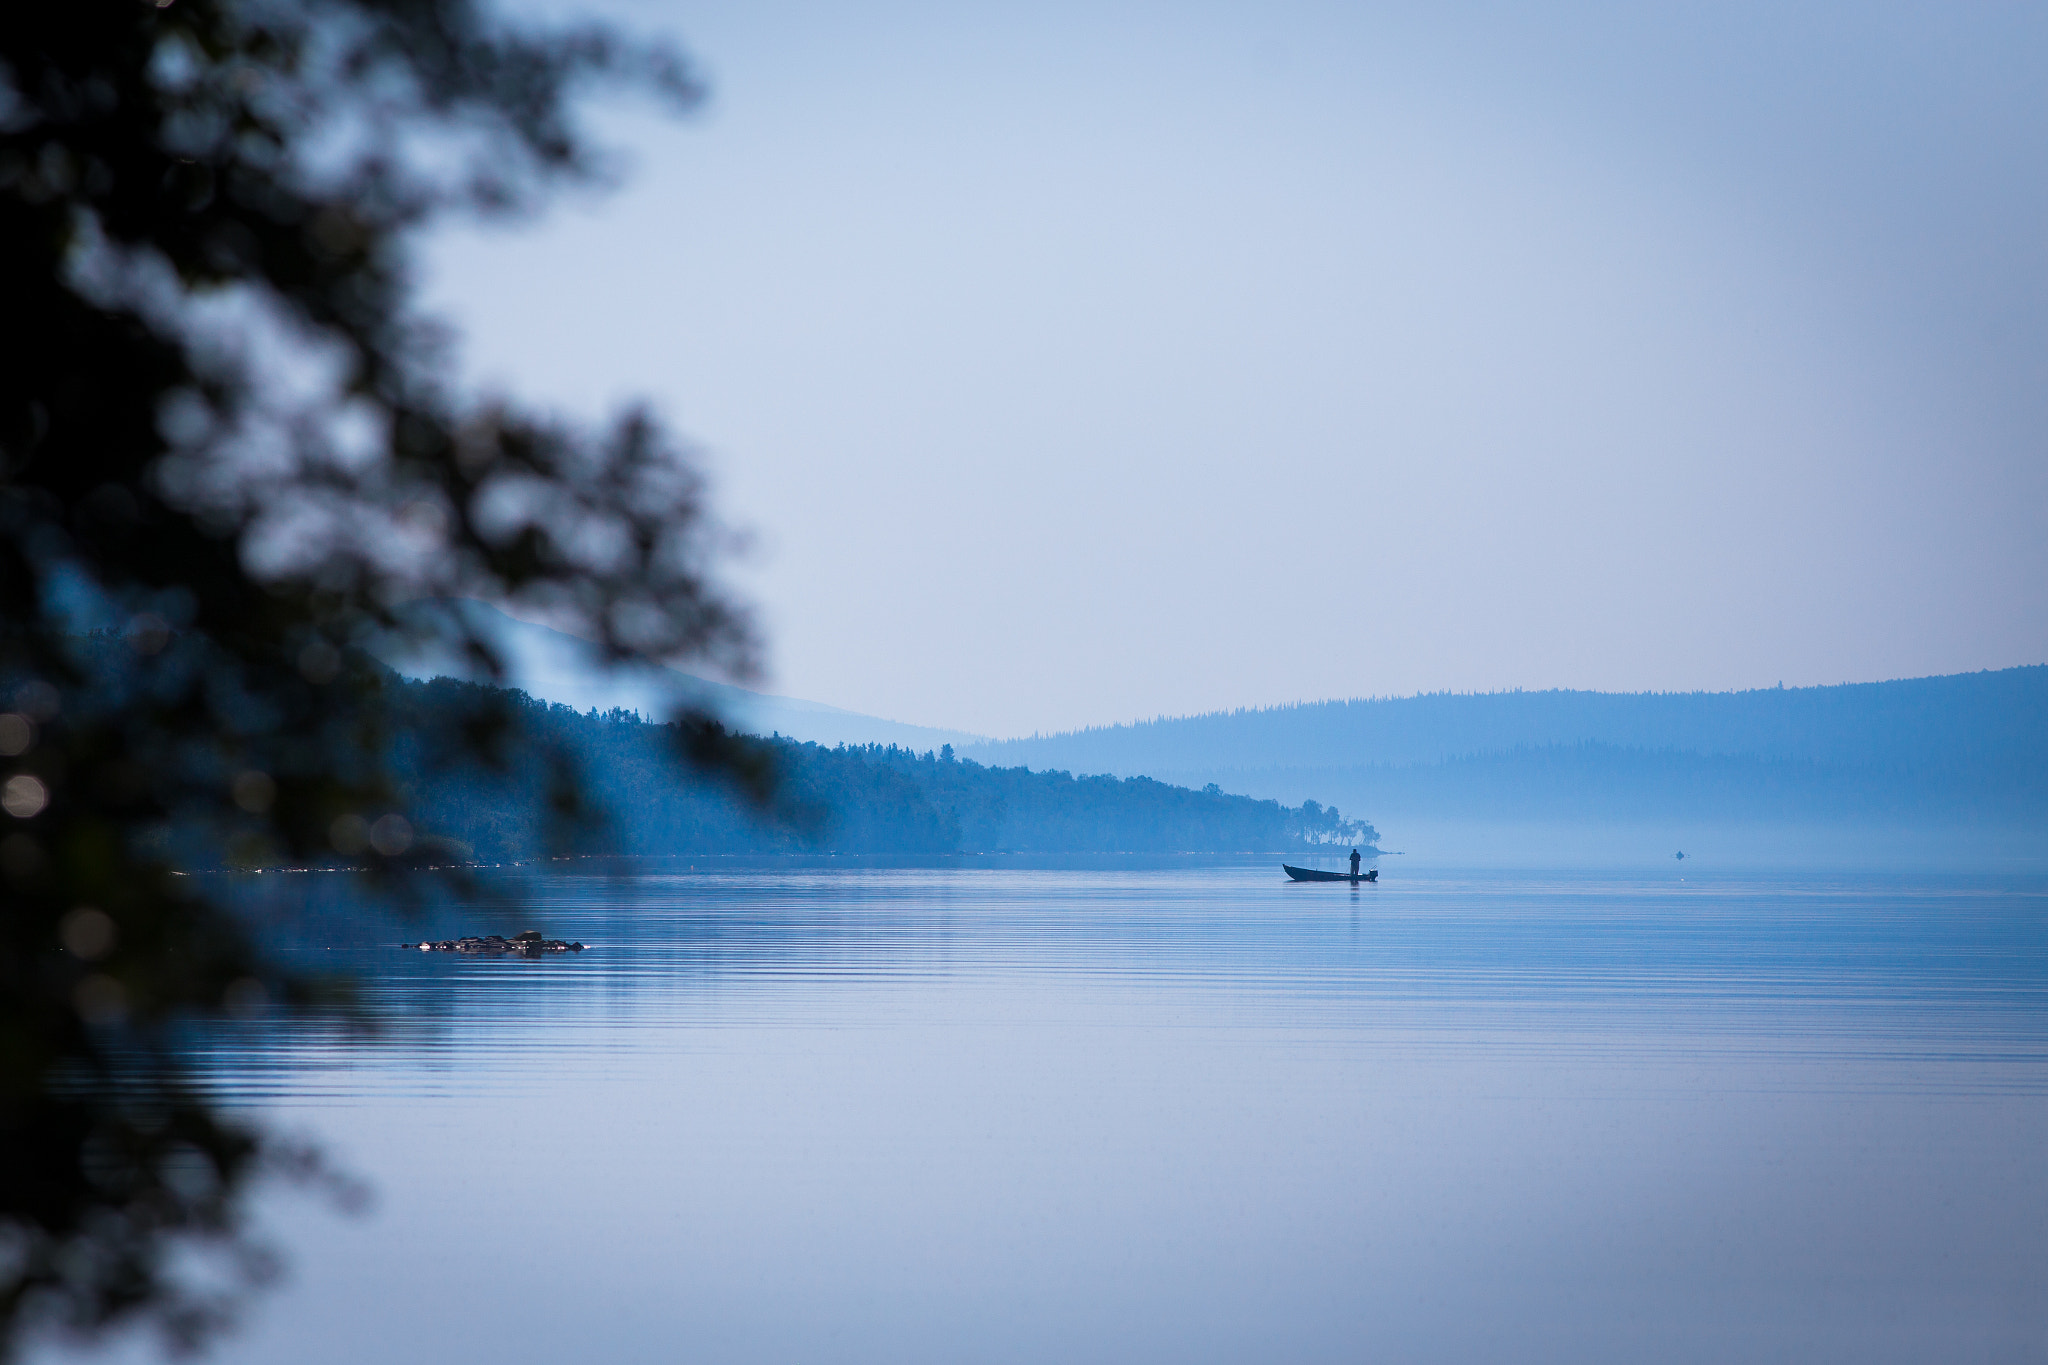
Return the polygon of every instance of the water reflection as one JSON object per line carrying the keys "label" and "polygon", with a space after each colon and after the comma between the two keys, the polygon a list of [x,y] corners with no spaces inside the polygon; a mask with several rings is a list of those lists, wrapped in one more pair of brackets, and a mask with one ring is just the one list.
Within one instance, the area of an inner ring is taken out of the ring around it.
{"label": "water reflection", "polygon": [[[424,920],[366,930],[338,907],[289,951],[359,972],[383,1030],[367,1048],[316,1033],[222,1040],[214,1073],[284,1124],[309,1125],[382,1195],[379,1214],[352,1224],[281,1201],[267,1215],[289,1241],[297,1278],[225,1352],[225,1360],[769,1361],[1514,1361],[2027,1359],[2048,1341],[2048,1169],[2048,882],[1742,876],[1400,875],[1371,888],[1287,884],[1271,865],[1140,868],[661,868],[530,881],[531,916],[491,899],[441,905]],[[475,960],[397,949],[399,938],[531,929],[589,946],[564,958]]]}
{"label": "water reflection", "polygon": [[[1285,883],[1263,864],[1233,867],[1051,870],[746,868],[728,871],[618,865],[599,873],[500,872],[474,894],[409,920],[363,919],[363,907],[331,907],[283,949],[304,965],[352,972],[382,1029],[381,1049],[423,1064],[473,1045],[478,1028],[555,1048],[596,1045],[592,1032],[871,1021],[897,994],[940,979],[971,987],[1048,977],[1126,992],[1197,991],[1240,1026],[1394,1031],[1411,1047],[1502,1046],[1531,1031],[1549,1048],[1689,1048],[1821,1049],[1831,1054],[2013,1061],[2009,1084],[2036,1086],[2048,1047],[2048,890],[2012,879],[1770,878],[1478,874],[1393,880],[1373,887]],[[218,1079],[259,1095],[283,1068],[362,1063],[353,1044],[308,1031],[252,1049],[247,1038],[226,1041],[216,1057]],[[453,957],[398,949],[398,941],[530,927],[589,945],[585,952],[539,960]]]}

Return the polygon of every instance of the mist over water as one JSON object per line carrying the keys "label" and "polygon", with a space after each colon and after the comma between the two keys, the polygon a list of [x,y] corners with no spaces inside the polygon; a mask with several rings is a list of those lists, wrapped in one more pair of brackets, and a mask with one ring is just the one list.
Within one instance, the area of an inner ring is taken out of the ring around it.
{"label": "mist over water", "polygon": [[[472,961],[343,938],[297,949],[361,971],[388,1033],[367,1051],[308,1037],[258,1053],[224,1042],[219,1074],[251,1104],[316,1132],[379,1192],[376,1212],[352,1221],[279,1194],[265,1214],[291,1247],[295,1279],[222,1353],[222,1360],[668,1361],[1979,1360],[2035,1358],[2048,1343],[2048,1173],[2048,880],[2038,875],[1787,873],[1677,862],[1600,872],[1486,870],[1391,859],[1378,887],[1290,885],[1267,859],[1160,860],[1073,868],[668,865],[531,882],[538,928],[591,945],[572,959]],[[419,932],[524,928],[483,907],[450,906]]]}

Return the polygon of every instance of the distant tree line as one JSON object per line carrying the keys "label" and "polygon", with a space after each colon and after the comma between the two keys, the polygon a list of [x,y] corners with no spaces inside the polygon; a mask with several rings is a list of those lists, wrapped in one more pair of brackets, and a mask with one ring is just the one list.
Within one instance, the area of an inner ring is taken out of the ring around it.
{"label": "distant tree line", "polygon": [[[1151,780],[990,767],[955,757],[950,748],[921,754],[892,745],[826,746],[777,737],[726,736],[745,762],[773,773],[776,799],[764,808],[724,778],[693,773],[682,760],[674,726],[647,722],[631,711],[583,712],[512,693],[513,734],[503,737],[498,764],[483,763],[465,734],[475,716],[504,714],[504,691],[446,679],[414,683],[394,678],[387,683],[397,802],[416,831],[420,851],[495,862],[568,850],[660,854],[828,851],[859,853],[1037,852],[1269,852],[1374,845],[1374,828],[1311,800],[1298,807]],[[580,800],[566,823],[548,817],[564,810],[571,792]]]}

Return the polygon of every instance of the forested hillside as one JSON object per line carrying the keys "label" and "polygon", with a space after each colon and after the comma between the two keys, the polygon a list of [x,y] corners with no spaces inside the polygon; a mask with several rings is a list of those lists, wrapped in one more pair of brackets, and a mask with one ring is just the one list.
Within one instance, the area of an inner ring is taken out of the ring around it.
{"label": "forested hillside", "polygon": [[422,834],[485,861],[522,858],[549,851],[547,832],[535,813],[552,780],[551,763],[574,764],[601,817],[575,838],[578,849],[643,854],[736,853],[819,850],[855,853],[1036,852],[1277,852],[1357,845],[1372,850],[1373,827],[1311,801],[1295,806],[1151,780],[990,767],[939,751],[920,754],[893,746],[826,746],[778,738],[740,738],[780,774],[777,803],[757,812],[729,788],[690,775],[680,760],[675,729],[621,710],[602,715],[518,697],[507,768],[497,772],[460,759],[450,740],[477,711],[483,688],[445,679],[421,683],[393,679],[389,685],[407,806]]}

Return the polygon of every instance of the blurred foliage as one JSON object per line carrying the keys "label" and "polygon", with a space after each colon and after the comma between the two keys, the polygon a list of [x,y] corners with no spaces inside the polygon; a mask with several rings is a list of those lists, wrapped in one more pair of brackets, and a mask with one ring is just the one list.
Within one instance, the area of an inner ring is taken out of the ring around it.
{"label": "blurred foliage", "polygon": [[[269,1266],[240,1209],[249,1180],[267,1166],[317,1172],[317,1161],[223,1112],[189,1065],[192,1030],[211,1020],[326,1007],[318,987],[267,965],[230,909],[180,867],[322,862],[359,863],[395,892],[420,853],[387,764],[392,750],[383,675],[361,651],[382,634],[453,645],[489,676],[499,663],[454,615],[400,606],[482,597],[596,639],[610,660],[698,658],[744,677],[752,656],[748,624],[706,579],[723,544],[690,463],[643,412],[594,432],[466,395],[447,379],[443,335],[412,306],[408,251],[421,228],[448,214],[516,215],[605,172],[574,119],[595,81],[687,109],[699,90],[678,55],[595,28],[521,29],[463,0],[68,0],[11,6],[0,35],[0,724],[0,1351],[41,1327],[91,1334],[123,1321],[154,1322],[178,1345],[202,1343]],[[473,761],[505,762],[506,718],[484,694],[442,737]],[[737,754],[699,717],[677,732],[699,765],[730,768]],[[546,792],[549,809],[573,816],[580,796],[566,765]],[[229,1274],[192,1278],[181,1248],[212,1248]]]}

